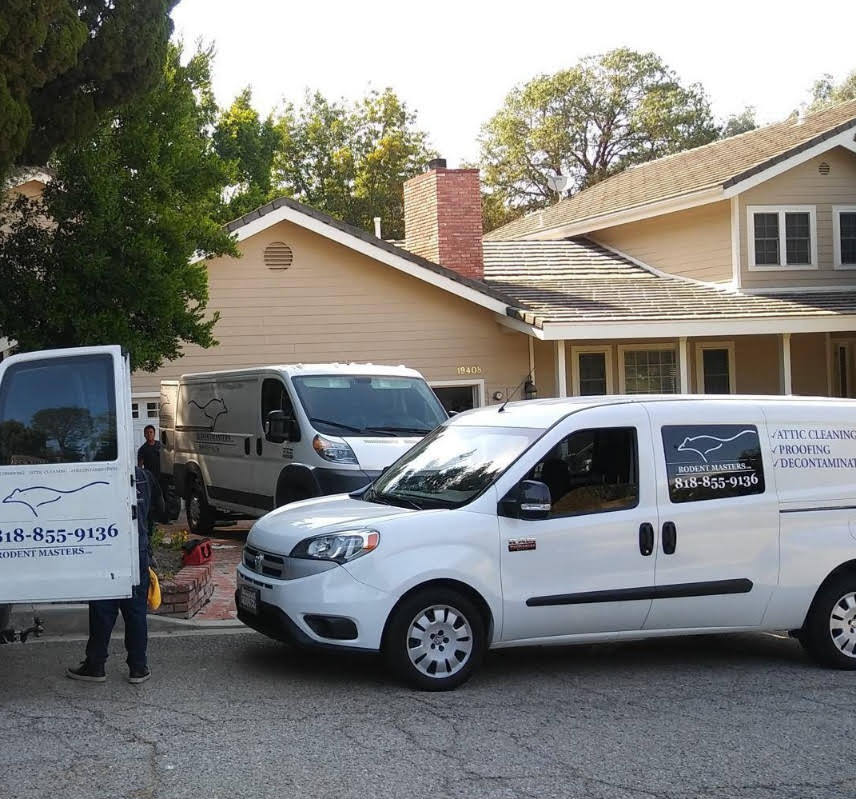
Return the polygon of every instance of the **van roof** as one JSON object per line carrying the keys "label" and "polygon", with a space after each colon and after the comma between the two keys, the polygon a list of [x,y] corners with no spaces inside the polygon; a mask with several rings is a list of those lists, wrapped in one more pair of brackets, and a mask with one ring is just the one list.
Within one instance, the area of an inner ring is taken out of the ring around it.
{"label": "van roof", "polygon": [[457,424],[471,426],[493,426],[547,429],[569,414],[589,408],[644,402],[648,403],[657,402],[682,403],[686,402],[746,405],[754,409],[758,406],[798,406],[802,408],[813,405],[852,405],[856,416],[856,401],[824,397],[805,397],[762,395],[716,395],[639,394],[635,395],[619,395],[541,399],[510,402],[504,405],[492,405],[467,411],[453,416],[447,424]]}
{"label": "van roof", "polygon": [[423,377],[418,371],[401,365],[395,366],[366,363],[333,363],[307,363],[272,365],[267,365],[248,368],[184,374],[181,379],[185,380],[202,378],[206,379],[231,378],[256,374],[264,371],[268,372],[272,371],[285,373],[290,376],[307,375],[361,375]]}

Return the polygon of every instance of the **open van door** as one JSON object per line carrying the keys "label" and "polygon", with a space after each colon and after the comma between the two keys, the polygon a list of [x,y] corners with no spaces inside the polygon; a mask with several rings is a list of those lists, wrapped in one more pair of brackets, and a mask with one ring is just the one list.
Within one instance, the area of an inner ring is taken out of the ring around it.
{"label": "open van door", "polygon": [[91,599],[128,597],[139,580],[139,564],[130,408],[130,374],[128,360],[117,345],[44,351],[16,355],[0,363],[0,602],[78,601]]}

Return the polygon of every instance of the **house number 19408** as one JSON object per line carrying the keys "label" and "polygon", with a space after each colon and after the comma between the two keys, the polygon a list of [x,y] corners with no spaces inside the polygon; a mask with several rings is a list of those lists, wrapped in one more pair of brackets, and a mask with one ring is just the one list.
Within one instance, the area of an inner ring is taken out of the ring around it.
{"label": "house number 19408", "polygon": [[470,365],[466,366],[458,366],[456,370],[458,375],[477,375],[482,373],[482,368],[477,365]]}

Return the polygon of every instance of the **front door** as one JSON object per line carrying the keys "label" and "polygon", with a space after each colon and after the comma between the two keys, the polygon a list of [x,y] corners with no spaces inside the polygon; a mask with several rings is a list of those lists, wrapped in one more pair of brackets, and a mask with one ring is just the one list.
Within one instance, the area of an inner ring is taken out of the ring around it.
{"label": "front door", "polygon": [[549,487],[553,504],[548,519],[533,521],[499,517],[504,618],[501,640],[513,640],[641,629],[651,606],[650,590],[654,579],[654,533],[658,522],[648,416],[641,406],[628,404],[619,408],[595,408],[571,415],[529,461],[520,479],[538,479]]}
{"label": "front door", "polygon": [[650,403],[661,523],[658,533],[655,582],[657,591],[645,629],[751,626],[759,624],[778,578],[778,506],[773,485],[766,485],[770,462],[765,462],[762,453],[770,451],[761,411],[745,403]]}
{"label": "front door", "polygon": [[130,381],[127,361],[118,346],[71,349],[16,355],[0,364],[0,601],[58,601],[130,596],[132,586],[139,582],[138,534],[131,510],[135,503],[130,408]]}

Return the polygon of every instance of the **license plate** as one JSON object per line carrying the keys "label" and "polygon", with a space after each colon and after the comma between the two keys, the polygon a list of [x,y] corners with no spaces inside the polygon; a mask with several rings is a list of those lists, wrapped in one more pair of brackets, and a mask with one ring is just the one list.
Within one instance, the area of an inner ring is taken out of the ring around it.
{"label": "license plate", "polygon": [[239,603],[242,609],[254,614],[258,613],[259,607],[259,590],[245,586],[241,586],[239,594]]}

